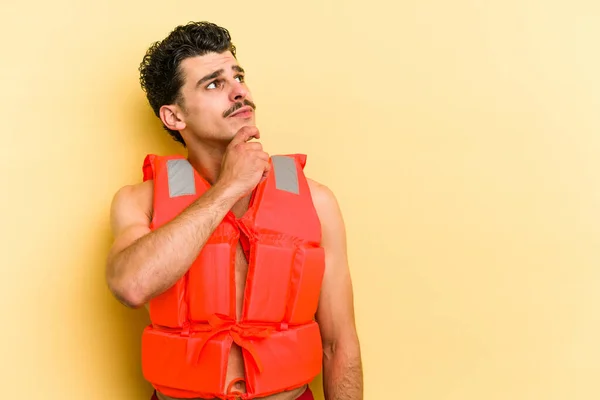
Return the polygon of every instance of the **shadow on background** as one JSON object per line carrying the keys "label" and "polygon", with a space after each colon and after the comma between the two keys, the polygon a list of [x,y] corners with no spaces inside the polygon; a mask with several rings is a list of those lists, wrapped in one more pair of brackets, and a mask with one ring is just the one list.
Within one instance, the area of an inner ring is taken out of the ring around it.
{"label": "shadow on background", "polygon": [[[103,172],[109,176],[103,179],[107,186],[107,197],[102,199],[102,213],[96,213],[97,221],[94,248],[91,252],[97,254],[97,263],[90,271],[93,290],[82,294],[85,302],[96,309],[86,311],[91,315],[101,316],[95,328],[101,330],[100,340],[106,342],[98,348],[107,349],[106,354],[99,354],[98,357],[109,358],[108,364],[115,367],[111,372],[119,387],[105,390],[107,395],[112,395],[116,398],[149,399],[153,391],[152,387],[143,377],[141,367],[141,337],[144,329],[150,322],[149,315],[145,307],[133,310],[120,303],[109,290],[105,280],[106,258],[114,239],[110,224],[110,203],[114,194],[121,186],[142,183],[142,166],[145,156],[150,153],[161,154],[181,153],[183,149],[162,127],[159,119],[155,116],[137,82],[128,78],[115,86],[113,99],[118,99],[110,106],[118,111],[119,143],[113,144],[114,150],[111,155],[114,161]],[[120,169],[111,167],[111,165],[119,165]]]}
{"label": "shadow on background", "polygon": [[[145,308],[133,310],[121,304],[112,294],[108,288],[104,277],[105,263],[101,262],[96,270],[101,272],[97,273],[96,279],[98,290],[95,295],[101,298],[88,302],[99,308],[95,315],[105,315],[106,321],[99,322],[106,330],[101,338],[106,342],[100,347],[107,350],[114,366],[115,380],[122,382],[122,386],[112,391],[120,397],[125,394],[134,398],[149,399],[153,390],[151,386],[142,376],[141,363],[141,336],[144,329],[151,321]],[[107,254],[113,239],[109,227],[104,227],[103,234],[102,254]]]}

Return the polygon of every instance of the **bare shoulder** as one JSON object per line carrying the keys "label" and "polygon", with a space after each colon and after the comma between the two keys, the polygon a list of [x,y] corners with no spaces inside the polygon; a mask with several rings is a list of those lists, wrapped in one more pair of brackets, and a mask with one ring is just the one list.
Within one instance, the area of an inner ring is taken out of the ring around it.
{"label": "bare shoulder", "polygon": [[345,234],[345,228],[342,213],[336,196],[332,190],[327,186],[312,179],[307,178],[308,185],[311,193],[312,200],[322,226],[323,236],[323,240],[326,241],[343,238]]}
{"label": "bare shoulder", "polygon": [[111,228],[116,238],[132,227],[149,227],[152,216],[153,190],[153,181],[146,181],[146,182],[130,185],[123,186],[117,191],[113,197],[111,205],[110,216]]}
{"label": "bare shoulder", "polygon": [[307,178],[308,185],[310,190],[312,199],[316,209],[320,213],[325,213],[333,211],[338,207],[337,200],[336,196],[331,189],[327,186],[321,183],[309,178]]}

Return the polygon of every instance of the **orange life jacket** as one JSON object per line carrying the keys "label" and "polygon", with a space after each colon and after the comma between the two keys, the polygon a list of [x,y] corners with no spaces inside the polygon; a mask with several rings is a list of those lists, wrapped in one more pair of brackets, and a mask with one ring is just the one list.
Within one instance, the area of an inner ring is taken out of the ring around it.
{"label": "orange life jacket", "polygon": [[[297,388],[312,381],[320,373],[322,362],[322,347],[319,327],[314,319],[317,307],[325,265],[324,249],[320,246],[321,234],[320,223],[312,201],[308,184],[303,172],[306,155],[271,156],[271,172],[253,191],[248,211],[239,219],[230,211],[210,237],[186,274],[165,292],[151,300],[149,306],[151,324],[145,328],[142,337],[142,369],[144,377],[158,390],[168,396],[230,399],[235,398],[250,399]],[[143,165],[144,180],[154,180],[152,230],[157,229],[175,217],[211,187],[182,155],[166,156],[147,155]],[[232,382],[226,382],[228,355],[233,342],[242,348],[245,370],[246,393],[242,395],[231,390]],[[248,268],[241,319],[236,318],[235,257],[238,241],[242,245],[248,261]]]}

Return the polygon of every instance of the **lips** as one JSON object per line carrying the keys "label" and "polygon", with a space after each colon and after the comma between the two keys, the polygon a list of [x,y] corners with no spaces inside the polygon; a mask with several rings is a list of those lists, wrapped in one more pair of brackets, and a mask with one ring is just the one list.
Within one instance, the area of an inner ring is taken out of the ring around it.
{"label": "lips", "polygon": [[234,117],[239,115],[242,116],[249,116],[253,111],[252,107],[248,106],[244,106],[236,111],[230,115],[230,117]]}

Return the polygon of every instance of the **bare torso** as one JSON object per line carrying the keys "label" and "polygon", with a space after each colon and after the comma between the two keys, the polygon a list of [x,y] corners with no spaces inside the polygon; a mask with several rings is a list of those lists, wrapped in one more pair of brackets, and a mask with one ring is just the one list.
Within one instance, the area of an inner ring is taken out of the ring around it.
{"label": "bare torso", "polygon": [[[238,242],[236,254],[236,267],[235,271],[236,287],[236,311],[238,320],[241,316],[242,312],[244,292],[248,267],[248,262],[240,244]],[[227,383],[239,378],[244,378],[245,374],[244,365],[241,348],[233,342],[230,353],[226,379]],[[152,212],[152,193],[153,189],[151,180],[139,185],[140,200],[140,204],[144,209],[147,215],[151,218]],[[262,400],[294,400],[303,394],[307,387],[307,384],[297,389],[259,398]],[[231,210],[239,219],[248,209],[249,197],[241,199]],[[246,390],[244,382],[237,382],[233,385],[232,390],[245,393]],[[181,400],[175,398],[166,396],[158,391],[156,396],[161,400]],[[184,399],[187,400],[208,400],[206,399]]]}

